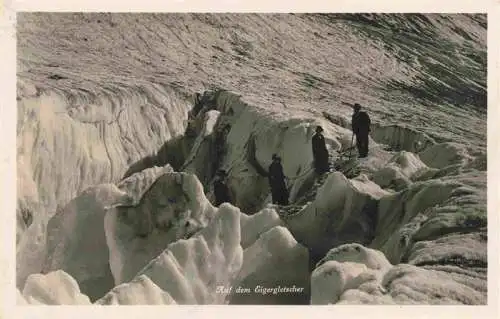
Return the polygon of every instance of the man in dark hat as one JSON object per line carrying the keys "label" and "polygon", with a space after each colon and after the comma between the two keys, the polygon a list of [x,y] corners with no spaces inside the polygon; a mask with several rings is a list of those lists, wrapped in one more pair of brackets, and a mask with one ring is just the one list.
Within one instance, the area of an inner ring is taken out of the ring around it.
{"label": "man in dark hat", "polygon": [[368,149],[370,127],[371,123],[370,118],[366,112],[361,110],[361,106],[359,103],[355,103],[353,108],[354,112],[352,116],[352,129],[353,133],[356,137],[356,143],[359,155],[359,158],[367,157],[368,153]]}
{"label": "man in dark hat", "polygon": [[283,172],[283,168],[281,164],[281,158],[277,154],[273,154],[272,157],[273,162],[269,167],[269,173],[268,178],[271,190],[273,204],[284,205],[288,205],[288,191],[286,187],[285,180],[285,176]]}
{"label": "man in dark hat", "polygon": [[323,130],[321,126],[316,126],[316,132],[312,138],[312,149],[314,161],[314,165],[316,173],[321,175],[329,170],[328,153],[326,146],[325,141],[323,134],[322,135]]}
{"label": "man in dark hat", "polygon": [[232,202],[229,189],[226,183],[226,178],[227,174],[226,174],[225,170],[219,170],[216,175],[213,187],[215,198],[215,206],[218,206],[225,202],[229,203],[233,203]]}

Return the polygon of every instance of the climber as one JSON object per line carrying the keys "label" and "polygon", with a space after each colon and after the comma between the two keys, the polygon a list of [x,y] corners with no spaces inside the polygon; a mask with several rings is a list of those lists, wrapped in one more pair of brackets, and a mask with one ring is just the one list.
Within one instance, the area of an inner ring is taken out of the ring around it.
{"label": "climber", "polygon": [[215,206],[218,206],[225,202],[233,204],[232,203],[231,196],[229,188],[228,188],[226,180],[227,174],[225,170],[219,170],[216,175],[213,187],[215,199]]}
{"label": "climber", "polygon": [[326,146],[324,137],[322,133],[324,129],[320,126],[316,126],[316,132],[312,138],[312,149],[314,161],[314,167],[317,174],[321,175],[329,170],[328,153]]}
{"label": "climber", "polygon": [[370,126],[371,123],[370,118],[366,112],[361,110],[361,106],[359,103],[355,103],[353,109],[354,107],[354,112],[352,116],[352,129],[353,133],[356,137],[356,143],[358,150],[359,158],[363,158],[367,157],[368,153],[368,149]]}
{"label": "climber", "polygon": [[283,168],[281,164],[281,159],[278,155],[274,154],[272,156],[273,163],[269,166],[269,170],[268,178],[271,190],[273,204],[284,205],[288,205],[288,191],[285,182],[285,177],[283,172]]}
{"label": "climber", "polygon": [[227,150],[226,147],[226,139],[231,129],[231,125],[227,124],[221,128],[215,131],[213,143],[212,168],[212,172],[216,172],[217,169],[221,164]]}

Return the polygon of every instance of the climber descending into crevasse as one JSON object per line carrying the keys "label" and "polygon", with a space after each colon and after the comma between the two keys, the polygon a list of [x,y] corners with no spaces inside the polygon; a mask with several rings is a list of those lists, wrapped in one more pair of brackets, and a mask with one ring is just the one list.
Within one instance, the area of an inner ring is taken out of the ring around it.
{"label": "climber descending into crevasse", "polygon": [[231,193],[226,180],[227,174],[225,170],[219,170],[215,176],[215,180],[213,185],[213,189],[215,198],[215,206],[219,206],[223,203],[229,203],[233,204]]}
{"label": "climber descending into crevasse", "polygon": [[289,194],[285,182],[285,176],[283,172],[283,168],[281,164],[281,158],[277,154],[273,154],[272,157],[273,163],[269,166],[269,170],[268,178],[271,190],[273,204],[284,205],[288,205],[288,200]]}
{"label": "climber descending into crevasse", "polygon": [[212,166],[212,170],[214,173],[219,166],[224,156],[227,151],[225,146],[225,142],[231,128],[229,124],[225,124],[220,130],[216,130],[215,134],[214,145],[214,150]]}

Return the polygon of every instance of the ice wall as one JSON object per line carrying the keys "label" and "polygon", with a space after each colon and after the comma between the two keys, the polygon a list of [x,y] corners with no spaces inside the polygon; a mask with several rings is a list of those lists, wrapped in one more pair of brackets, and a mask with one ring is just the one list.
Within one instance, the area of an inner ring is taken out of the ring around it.
{"label": "ice wall", "polygon": [[138,203],[133,205],[121,206],[108,210],[103,221],[106,232],[106,243],[110,250],[110,257],[109,261],[115,284],[117,285],[130,280],[146,265],[163,251],[169,244],[181,239],[188,238],[198,231],[206,226],[216,213],[216,209],[209,203],[204,194],[202,186],[198,179],[192,174],[171,172],[158,177],[150,188],[143,194]]}

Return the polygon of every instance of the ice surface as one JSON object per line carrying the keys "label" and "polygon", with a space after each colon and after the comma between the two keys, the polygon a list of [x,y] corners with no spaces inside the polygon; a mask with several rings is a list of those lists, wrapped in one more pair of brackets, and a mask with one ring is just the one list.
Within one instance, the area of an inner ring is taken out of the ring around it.
{"label": "ice surface", "polygon": [[374,183],[366,179],[348,180],[341,172],[335,172],[330,174],[319,190],[314,201],[294,215],[287,218],[286,224],[299,242],[303,243],[323,256],[330,248],[340,244],[353,241],[367,241],[373,235],[377,211],[376,206],[377,200],[383,196],[389,194]]}
{"label": "ice surface", "polygon": [[484,293],[476,290],[466,284],[459,281],[453,280],[453,277],[445,273],[432,270],[428,270],[409,265],[402,264],[396,266],[389,271],[385,276],[382,284],[396,303],[421,304],[483,304],[486,302]]}
{"label": "ice surface", "polygon": [[[309,255],[307,249],[296,241],[288,230],[282,226],[276,226],[261,235],[256,242],[244,250],[244,258],[243,265],[233,286],[232,304],[307,304],[309,292]],[[279,286],[296,290],[264,293],[265,289],[275,288]],[[250,292],[238,293],[237,287],[250,289]]]}
{"label": "ice surface", "polygon": [[432,146],[419,153],[419,156],[424,163],[431,167],[440,169],[454,164],[460,164],[464,165],[468,163],[472,158],[468,153],[466,147],[460,144],[447,142],[449,143],[443,143],[437,144]]}
{"label": "ice surface", "polygon": [[[380,284],[384,275],[393,267],[383,254],[379,251],[365,247],[359,244],[345,244],[330,250],[323,259],[319,261],[312,274],[311,281],[312,292],[311,299],[311,304],[326,304],[335,303],[344,298],[343,293],[353,294],[348,290],[365,288],[367,296],[378,295],[384,291]],[[356,302],[361,303],[362,298],[355,298]]]}
{"label": "ice surface", "polygon": [[238,209],[228,204],[223,204],[218,208],[218,213],[213,219],[208,226],[189,239],[177,241],[169,245],[167,249],[149,263],[138,275],[146,275],[160,288],[169,293],[178,304],[222,304],[226,303],[227,292],[221,291],[219,287],[228,288],[237,275],[242,265],[243,259],[243,251],[240,245],[241,240],[239,223],[240,213]]}
{"label": "ice surface", "polygon": [[[182,133],[187,113],[186,102],[175,98],[175,94],[166,94],[154,86],[145,91],[138,90],[126,92],[118,105],[115,97],[99,94],[95,94],[93,103],[81,96],[71,101],[59,93],[52,92],[42,94],[38,97],[21,100],[18,106],[20,116],[18,130],[19,137],[18,152],[31,167],[33,182],[27,178],[21,189],[20,198],[24,198],[25,183],[32,183],[36,185],[39,196],[38,200],[47,213],[54,211],[57,205],[64,205],[88,186],[115,181],[122,176],[130,162],[152,153],[171,137]],[[165,125],[163,118],[167,118],[169,124]]]}
{"label": "ice surface", "polygon": [[[34,227],[27,233],[23,232],[24,224],[18,221],[18,234],[20,243],[17,248],[17,255],[23,269],[19,269],[21,279],[21,283],[28,274],[40,271],[40,261],[44,254],[45,228],[49,218],[55,213],[58,206],[63,206],[88,187],[102,183],[117,181],[127,169],[129,164],[144,156],[152,153],[167,140],[182,133],[187,115],[186,102],[177,98],[173,92],[166,94],[155,87],[151,87],[148,92],[140,90],[124,92],[122,97],[96,93],[90,102],[86,97],[78,96],[70,99],[62,92],[50,91],[23,98],[18,104],[18,155],[21,161],[17,168],[18,174],[18,212],[24,208],[29,209],[34,215]],[[27,238],[21,243],[24,234]],[[167,125],[160,119],[166,119]]]}
{"label": "ice surface", "polygon": [[47,227],[47,255],[43,269],[43,273],[62,269],[78,281],[83,292],[94,300],[101,296],[113,286],[113,282],[109,266],[109,254],[104,231],[104,217],[106,209],[115,205],[128,203],[132,201],[128,195],[113,184],[104,184],[87,189],[51,218]]}
{"label": "ice surface", "polygon": [[94,303],[98,305],[159,305],[176,304],[172,297],[166,292],[161,289],[145,275],[141,275],[130,282],[121,284],[116,287],[102,298]]}
{"label": "ice surface", "polygon": [[378,205],[378,214],[377,231],[375,241],[371,244],[381,247],[383,242],[387,242],[390,236],[394,235],[401,226],[411,221],[418,213],[422,213],[427,209],[439,204],[443,203],[448,199],[456,185],[450,182],[446,183],[438,180],[433,180],[423,183],[411,185],[408,189],[385,197],[381,199]]}
{"label": "ice surface", "polygon": [[85,295],[80,293],[80,290],[77,282],[72,277],[62,270],[58,270],[45,275],[39,274],[30,275],[27,280],[22,294],[27,303],[37,305],[35,304],[52,305],[86,305],[90,304],[89,298]]}
{"label": "ice surface", "polygon": [[281,226],[283,223],[278,214],[274,209],[270,208],[266,208],[253,215],[247,215],[242,212],[240,217],[241,233],[241,245],[243,249],[245,249],[257,241],[258,238],[264,233],[276,226]]}
{"label": "ice surface", "polygon": [[220,112],[215,110],[211,110],[203,114],[202,123],[200,131],[194,142],[190,152],[186,159],[183,169],[185,172],[189,172],[197,175],[201,182],[206,185],[214,173],[206,159],[214,157],[214,145],[213,133],[220,115]]}
{"label": "ice surface", "polygon": [[412,182],[413,177],[428,171],[428,167],[414,154],[406,151],[402,151],[394,156],[386,165],[384,168],[378,171],[372,176],[372,180],[380,186],[384,188],[391,188],[397,190],[401,190],[408,187]]}
{"label": "ice surface", "polygon": [[487,250],[484,244],[486,239],[486,228],[481,232],[466,234],[455,234],[441,237],[435,240],[420,241],[414,244],[408,254],[408,259],[409,263],[418,265],[431,264],[429,265],[440,264],[453,264],[458,265],[464,268],[471,267],[484,267],[487,263]]}
{"label": "ice surface", "polygon": [[330,303],[345,304],[477,304],[485,303],[485,290],[484,277],[473,272],[464,272],[460,267],[427,269],[406,264],[400,264],[392,267],[380,252],[357,245],[346,245],[331,250],[313,273],[311,280],[312,289],[311,304],[326,304]]}
{"label": "ice surface", "polygon": [[322,304],[333,304],[337,302],[342,293],[346,290],[355,288],[357,282],[361,279],[360,275],[367,272],[368,270],[366,266],[359,263],[345,262],[341,263],[334,261],[328,261],[315,269],[311,277],[311,304],[315,305]]}
{"label": "ice surface", "polygon": [[318,266],[328,261],[332,260],[340,262],[351,262],[363,264],[369,269],[377,270],[383,273],[392,267],[392,266],[382,252],[365,247],[359,244],[344,244],[332,249],[318,262]]}
{"label": "ice surface", "polygon": [[436,143],[433,139],[423,132],[420,132],[410,126],[394,125],[379,125],[375,124],[372,128],[371,136],[376,142],[387,145],[392,149],[398,151],[406,151],[416,153]]}
{"label": "ice surface", "polygon": [[[398,263],[413,242],[432,240],[457,232],[479,232],[481,228],[486,227],[486,216],[484,179],[480,177],[482,173],[472,173],[453,176],[416,183],[404,191],[391,195],[381,199],[378,208],[378,231],[374,240],[371,245],[382,250],[393,263]],[[480,240],[476,245],[484,245],[485,239]],[[457,236],[467,236],[463,234]]]}
{"label": "ice surface", "polygon": [[145,169],[139,172],[133,174],[124,179],[117,184],[118,188],[126,192],[133,200],[134,204],[138,203],[145,193],[151,186],[155,182],[158,177],[166,173],[170,173],[174,171],[172,167],[168,164],[163,167],[159,167],[155,166],[150,168]]}
{"label": "ice surface", "polygon": [[115,207],[107,212],[104,222],[106,233],[106,240],[110,253],[109,262],[116,285],[130,280],[146,265],[163,251],[171,243],[183,238],[187,238],[205,226],[213,217],[216,211],[206,198],[201,184],[193,174],[171,172],[164,174],[157,178],[151,186],[142,196],[137,204],[133,205]]}

